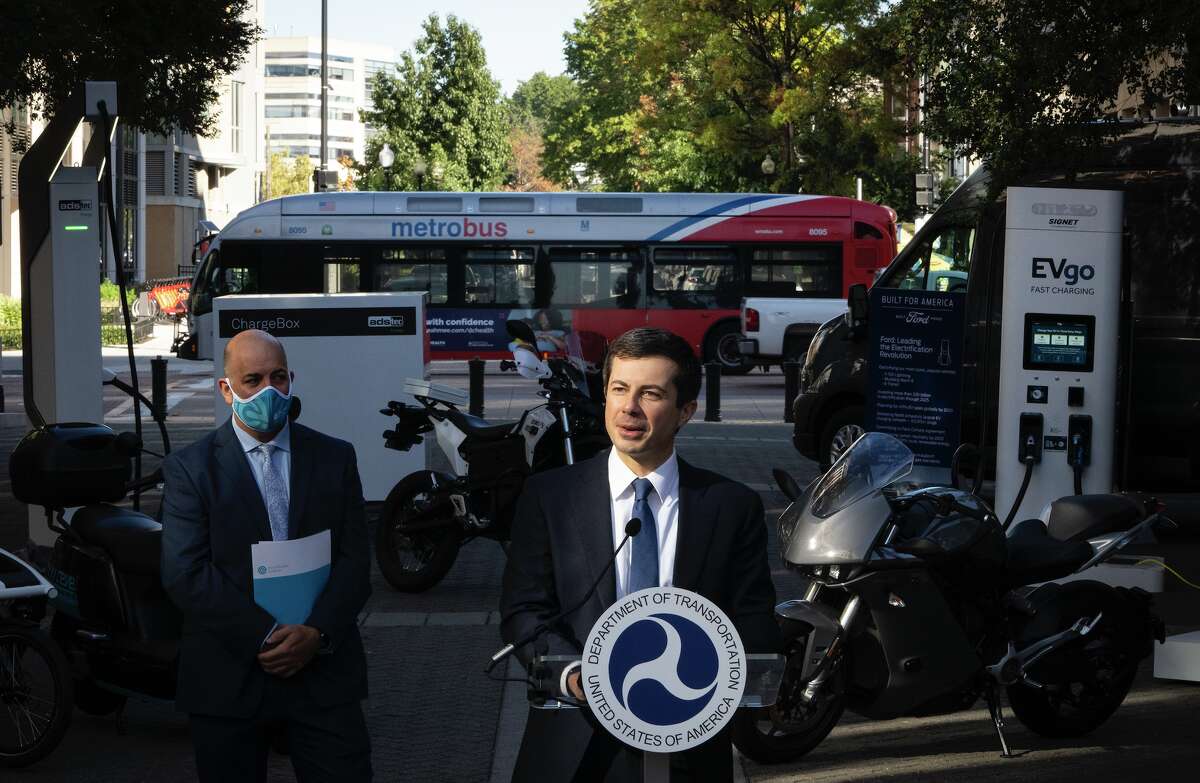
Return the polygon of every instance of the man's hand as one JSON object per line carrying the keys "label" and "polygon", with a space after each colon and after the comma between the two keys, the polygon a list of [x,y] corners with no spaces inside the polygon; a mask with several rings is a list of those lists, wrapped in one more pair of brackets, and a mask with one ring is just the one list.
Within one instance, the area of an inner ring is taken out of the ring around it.
{"label": "man's hand", "polygon": [[318,652],[320,645],[320,634],[317,629],[303,625],[280,625],[266,641],[265,648],[258,656],[258,660],[263,669],[269,674],[288,679],[309,663]]}
{"label": "man's hand", "polygon": [[579,701],[586,701],[586,697],[583,691],[581,683],[581,671],[577,669],[569,674],[567,678],[567,689],[574,698]]}

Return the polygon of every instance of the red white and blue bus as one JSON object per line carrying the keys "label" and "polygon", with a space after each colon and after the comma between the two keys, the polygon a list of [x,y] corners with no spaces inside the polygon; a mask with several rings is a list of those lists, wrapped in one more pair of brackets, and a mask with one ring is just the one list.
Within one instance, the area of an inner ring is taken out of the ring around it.
{"label": "red white and blue bus", "polygon": [[223,295],[395,291],[429,291],[428,327],[432,359],[506,358],[505,319],[524,318],[532,323],[543,351],[562,350],[570,334],[596,333],[610,340],[630,328],[646,325],[666,328],[686,338],[704,360],[720,360],[730,372],[748,368],[738,351],[740,299],[752,295],[844,299],[850,284],[871,282],[896,254],[895,215],[889,208],[848,198],[810,195],[731,194],[485,193],[392,193],[344,192],[292,196],[261,203],[239,214],[214,238],[192,285],[189,319],[194,348],[181,349],[180,356],[212,357],[212,298]]}

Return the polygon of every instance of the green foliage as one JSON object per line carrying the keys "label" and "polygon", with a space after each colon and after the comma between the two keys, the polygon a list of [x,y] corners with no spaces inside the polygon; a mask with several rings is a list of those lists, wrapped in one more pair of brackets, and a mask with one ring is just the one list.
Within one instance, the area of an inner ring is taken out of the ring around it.
{"label": "green foliage", "polygon": [[892,11],[902,55],[910,73],[927,76],[925,132],[963,153],[981,158],[992,170],[996,188],[1019,173],[1049,165],[1070,167],[1088,148],[1120,131],[1115,112],[1122,97],[1142,115],[1154,104],[1190,105],[1200,103],[1200,18],[1194,3],[1147,2],[1143,0],[1091,0],[1085,3],[1047,3],[1042,0],[904,0]]}
{"label": "green foliage", "polygon": [[577,85],[567,75],[549,76],[543,72],[537,72],[529,79],[520,83],[504,104],[510,153],[504,184],[505,188],[518,191],[543,191],[560,189],[543,175],[543,156],[547,129],[555,128],[570,106],[578,97]]}
{"label": "green foliage", "polygon": [[[100,284],[101,319],[100,330],[102,345],[125,345],[125,334],[123,322],[118,324],[104,323],[105,311],[108,311],[118,318],[120,314],[118,285],[106,280]],[[20,300],[0,294],[0,346],[5,350],[19,350],[22,346],[22,316]],[[136,295],[131,289],[127,289],[127,298],[132,302]]]}
{"label": "green foliage", "polygon": [[[119,308],[120,304],[119,286],[115,283],[106,279],[101,282],[99,290],[101,305],[103,307]],[[126,291],[126,299],[131,304],[136,297],[136,293],[132,287],[127,286]]]}
{"label": "green foliage", "polygon": [[[412,51],[403,54],[395,76],[380,74],[373,83],[372,100],[375,110],[362,113],[364,121],[380,129],[366,145],[365,160],[358,162],[356,183],[365,190],[481,190],[498,188],[509,156],[505,115],[498,83],[491,76],[478,31],[451,14],[443,25],[435,13],[423,23],[423,34]],[[378,163],[379,150],[387,143],[396,156],[394,164],[387,170]]]}
{"label": "green foliage", "polygon": [[[565,37],[568,72],[579,84],[578,96],[548,122],[544,159],[547,176],[570,184],[572,164],[582,163],[611,190],[764,190],[854,195],[856,177],[863,177],[865,198],[888,201],[901,212],[912,211],[912,186],[903,179],[916,163],[896,146],[900,130],[885,114],[878,87],[894,67],[879,44],[886,21],[876,0],[823,0],[801,4],[789,0],[592,0],[588,12]],[[761,172],[767,154],[776,165],[773,176]]]}
{"label": "green foliage", "polygon": [[314,166],[309,156],[303,154],[293,159],[284,152],[275,152],[270,155],[267,174],[268,184],[266,195],[268,199],[289,195],[309,193],[312,189]]}
{"label": "green foliage", "polygon": [[539,71],[526,80],[519,83],[511,96],[506,100],[507,122],[509,126],[534,125],[543,128],[561,116],[570,104],[578,99],[579,90],[577,84],[567,75],[550,76],[543,72]]}
{"label": "green foliage", "polygon": [[119,108],[122,119],[144,130],[165,133],[175,125],[190,133],[205,134],[215,129],[214,107],[222,78],[236,71],[261,32],[251,19],[252,0],[108,0],[9,0],[0,5],[0,26],[5,42],[0,48],[0,106],[22,102],[51,115],[88,79],[117,80]]}

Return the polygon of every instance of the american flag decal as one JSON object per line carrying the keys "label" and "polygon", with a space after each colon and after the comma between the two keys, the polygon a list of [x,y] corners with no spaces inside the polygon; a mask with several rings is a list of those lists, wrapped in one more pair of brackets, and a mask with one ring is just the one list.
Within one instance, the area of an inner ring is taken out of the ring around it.
{"label": "american flag decal", "polygon": [[320,212],[336,212],[336,203],[332,200],[319,200],[318,207]]}

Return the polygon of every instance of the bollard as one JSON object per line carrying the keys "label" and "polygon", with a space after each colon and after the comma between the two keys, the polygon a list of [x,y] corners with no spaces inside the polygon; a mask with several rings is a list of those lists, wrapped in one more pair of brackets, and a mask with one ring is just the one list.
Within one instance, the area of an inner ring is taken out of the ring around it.
{"label": "bollard", "polygon": [[167,414],[167,360],[159,356],[151,360],[152,379],[151,398],[152,418],[157,422],[165,421]]}
{"label": "bollard", "polygon": [[799,385],[800,373],[803,366],[802,362],[788,360],[783,363],[783,369],[785,381],[785,400],[784,421],[791,424],[794,420],[794,404],[799,392]]}
{"label": "bollard", "polygon": [[483,418],[484,414],[484,373],[486,365],[486,361],[476,357],[468,361],[469,373],[469,411],[470,415]]}
{"label": "bollard", "polygon": [[705,364],[706,392],[706,400],[704,422],[720,422],[720,381],[722,366],[719,362],[714,361]]}

